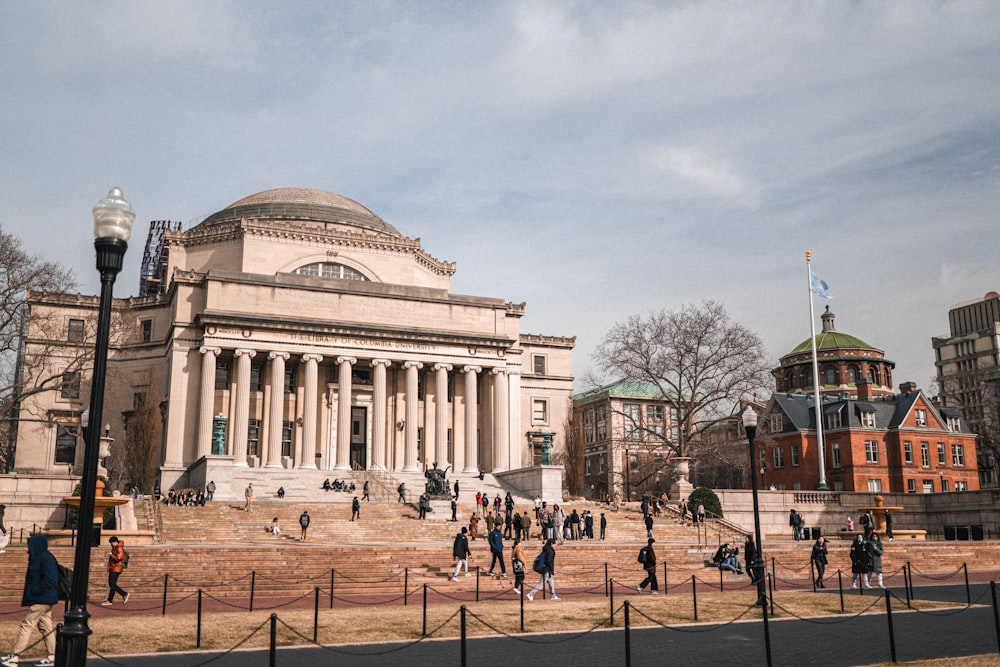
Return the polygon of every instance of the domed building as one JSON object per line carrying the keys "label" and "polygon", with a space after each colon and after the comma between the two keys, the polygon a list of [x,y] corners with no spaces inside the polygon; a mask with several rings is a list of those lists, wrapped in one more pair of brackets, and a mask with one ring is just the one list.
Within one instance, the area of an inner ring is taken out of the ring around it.
{"label": "domed building", "polygon": [[[831,396],[858,395],[858,380],[866,380],[861,386],[869,396],[893,396],[892,372],[896,364],[885,358],[884,352],[851,335],[836,331],[835,318],[828,305],[822,316],[822,331],[815,337],[819,375],[821,380],[820,393]],[[814,393],[812,358],[812,341],[808,338],[781,358],[779,367],[772,371],[778,392]]]}
{"label": "domed building", "polygon": [[[267,494],[283,486],[289,495],[312,498],[324,479],[373,471],[416,482],[408,487],[418,494],[426,470],[435,465],[453,474],[503,473],[533,466],[541,459],[542,432],[558,451],[572,393],[571,356],[575,338],[522,334],[518,327],[526,306],[499,298],[456,294],[450,288],[457,264],[437,259],[366,207],[342,195],[308,188],[281,188],[240,199],[187,230],[174,223],[153,223],[143,263],[141,296],[114,300],[115,329],[110,351],[104,413],[112,438],[129,447],[140,441],[139,407],[152,400],[157,407],[155,477],[163,493],[172,488],[201,489],[214,480],[217,498],[240,498],[248,482]],[[39,418],[19,424],[16,466],[19,472],[72,475],[82,469],[81,415],[89,401],[86,371],[68,367],[57,390],[33,396],[22,412]],[[67,332],[91,332],[98,299],[64,294],[33,294],[27,363],[37,363],[56,339],[68,349],[93,347],[93,339]]]}

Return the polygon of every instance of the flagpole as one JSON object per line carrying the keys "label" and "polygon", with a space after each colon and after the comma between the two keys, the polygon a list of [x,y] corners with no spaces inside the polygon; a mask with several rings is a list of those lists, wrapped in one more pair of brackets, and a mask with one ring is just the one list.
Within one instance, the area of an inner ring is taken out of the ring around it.
{"label": "flagpole", "polygon": [[811,262],[811,251],[806,250],[805,254],[807,269],[807,289],[809,296],[809,302],[811,337],[812,364],[816,411],[816,425],[819,480],[817,490],[826,491],[828,487],[826,479],[825,460],[825,450],[823,436],[823,416],[817,353],[814,308]]}

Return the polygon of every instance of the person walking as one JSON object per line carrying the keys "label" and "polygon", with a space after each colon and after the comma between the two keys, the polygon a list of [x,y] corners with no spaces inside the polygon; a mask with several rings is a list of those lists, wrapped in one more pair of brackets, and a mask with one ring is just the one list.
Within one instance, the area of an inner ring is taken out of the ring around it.
{"label": "person walking", "polygon": [[594,540],[594,533],[593,529],[594,519],[592,512],[590,510],[586,510],[584,517],[584,536],[589,540]]}
{"label": "person walking", "polygon": [[513,521],[512,512],[506,511],[504,515],[504,526],[503,537],[506,539],[510,539],[514,536],[512,535],[513,527]]}
{"label": "person walking", "polygon": [[639,561],[647,575],[641,583],[636,586],[637,593],[641,593],[648,584],[650,587],[650,595],[658,595],[658,583],[656,573],[656,556],[653,546],[655,539],[649,538],[647,541],[647,546],[640,550]]}
{"label": "person walking", "polygon": [[428,510],[429,502],[426,495],[422,493],[419,498],[418,503],[418,519],[423,520],[425,519]]}
{"label": "person walking", "polygon": [[704,503],[699,503],[697,510],[697,521],[704,524],[706,516],[706,511]]}
{"label": "person walking", "polygon": [[244,492],[245,500],[245,505],[243,509],[247,512],[253,512],[253,488],[252,483],[249,483]]}
{"label": "person walking", "polygon": [[493,528],[488,534],[488,542],[491,554],[491,562],[486,576],[495,576],[494,569],[496,564],[499,563],[502,578],[507,578],[506,568],[503,556],[503,536],[499,526],[499,521],[496,521]]}
{"label": "person walking", "polygon": [[370,480],[365,480],[363,487],[363,494],[361,500],[368,502],[370,502],[369,492],[370,490]]}
{"label": "person walking", "polygon": [[547,582],[549,586],[551,600],[559,600],[555,593],[554,582],[554,573],[555,551],[554,546],[556,542],[555,538],[549,538],[546,541],[541,554],[541,561],[540,581],[526,596],[529,601],[533,599],[535,594],[543,589]]}
{"label": "person walking", "polygon": [[21,606],[30,608],[20,626],[11,654],[4,656],[0,662],[5,667],[14,667],[19,664],[20,654],[27,649],[34,628],[38,629],[47,651],[47,657],[36,664],[42,667],[49,667],[55,664],[56,638],[52,618],[52,608],[58,601],[58,564],[54,556],[49,552],[47,538],[42,535],[33,535],[27,539],[28,561],[22,597]]}
{"label": "person walking", "polygon": [[453,491],[454,499],[457,501],[459,497],[460,486],[459,485],[459,481],[456,479],[453,486]]}
{"label": "person walking", "polygon": [[360,503],[358,497],[354,495],[352,502],[352,515],[350,521],[360,520]]}
{"label": "person walking", "polygon": [[460,570],[464,568],[466,577],[470,576],[468,569],[468,560],[471,556],[471,552],[467,536],[467,527],[462,527],[460,532],[456,534],[453,545],[453,559],[456,565],[451,581],[457,581]]}
{"label": "person walking", "polygon": [[828,562],[828,549],[825,542],[825,538],[821,536],[812,547],[811,556],[811,561],[814,566],[816,575],[815,584],[816,588],[825,588],[823,581],[825,572],[825,568]]}
{"label": "person walking", "polygon": [[515,579],[513,590],[516,594],[520,594],[525,576],[525,563],[526,561],[521,543],[520,536],[516,536],[512,548],[512,569],[514,573]]}
{"label": "person walking", "polygon": [[606,537],[607,519],[604,513],[602,511],[600,519],[600,540],[604,541]]}
{"label": "person walking", "polygon": [[854,589],[858,588],[858,580],[860,576],[862,586],[867,589],[871,588],[869,576],[871,569],[871,556],[866,543],[862,536],[858,533],[852,543],[849,554],[852,565],[852,579],[851,588]]}
{"label": "person walking", "polygon": [[457,522],[457,496],[453,496],[450,501],[451,511],[451,515],[450,522]]}
{"label": "person walking", "polygon": [[123,599],[123,604],[128,602],[129,594],[117,585],[124,568],[126,559],[125,543],[116,536],[112,536],[109,540],[111,548],[107,565],[109,592],[107,600],[101,603],[102,606],[112,606],[115,594],[120,594]]}
{"label": "person walking", "polygon": [[523,539],[526,541],[530,539],[530,528],[532,524],[532,520],[527,511],[524,511],[522,515]]}
{"label": "person walking", "polygon": [[886,510],[884,514],[885,518],[885,535],[889,538],[889,542],[894,542],[893,529],[893,520],[890,511]]}
{"label": "person walking", "polygon": [[793,538],[796,542],[802,539],[801,534],[802,519],[795,509],[791,509],[789,515],[789,525],[793,531]]}
{"label": "person walking", "polygon": [[401,482],[397,488],[397,492],[398,496],[397,501],[399,503],[406,503],[405,490],[405,483]]}
{"label": "person walking", "polygon": [[477,491],[476,496],[476,516],[481,518],[482,514],[482,503],[481,505],[482,497],[482,493]]}
{"label": "person walking", "polygon": [[652,539],[653,537],[652,531],[654,522],[652,515],[653,514],[647,513],[644,518],[644,522],[646,529],[647,535],[647,539]]}
{"label": "person walking", "polygon": [[299,523],[301,531],[300,534],[300,541],[306,541],[308,528],[311,522],[311,517],[305,509],[299,518]]}
{"label": "person walking", "polygon": [[870,564],[869,585],[873,574],[879,589],[884,589],[882,560],[883,550],[883,545],[878,534],[873,531],[870,535],[866,545],[870,555]]}

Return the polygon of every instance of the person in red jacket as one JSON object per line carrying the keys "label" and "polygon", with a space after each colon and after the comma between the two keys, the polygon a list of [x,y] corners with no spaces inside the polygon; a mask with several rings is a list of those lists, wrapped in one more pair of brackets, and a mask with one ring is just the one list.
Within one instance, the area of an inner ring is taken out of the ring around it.
{"label": "person in red jacket", "polygon": [[116,536],[112,536],[109,540],[111,547],[108,563],[108,574],[109,592],[108,599],[100,604],[103,606],[111,606],[116,593],[120,594],[123,599],[123,603],[127,603],[130,594],[118,586],[118,580],[124,568],[125,558],[125,543]]}

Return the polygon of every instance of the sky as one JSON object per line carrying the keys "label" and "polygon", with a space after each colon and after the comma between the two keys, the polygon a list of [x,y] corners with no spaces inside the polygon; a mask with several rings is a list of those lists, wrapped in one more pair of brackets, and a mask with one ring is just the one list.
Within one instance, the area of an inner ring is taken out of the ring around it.
{"label": "sky", "polygon": [[811,334],[805,250],[833,298],[815,302],[816,327],[826,304],[836,315],[837,328],[883,350],[896,364],[894,380],[930,389],[934,374],[932,337],[948,334],[948,307],[1000,288],[996,218],[1000,165],[1000,2],[766,2],[437,2],[322,1],[0,2],[0,227],[20,238],[29,252],[72,268],[82,294],[98,293],[90,209],[113,186],[122,187],[138,216],[115,296],[137,295],[139,267],[150,219],[180,221],[185,229],[249,194],[280,187],[312,187],[339,193],[368,207],[438,259],[457,262],[452,291],[528,303],[521,333],[577,337],[572,370],[579,379],[596,368],[591,355],[609,328],[631,316],[712,299],[723,303],[735,321],[758,333],[774,363]]}

